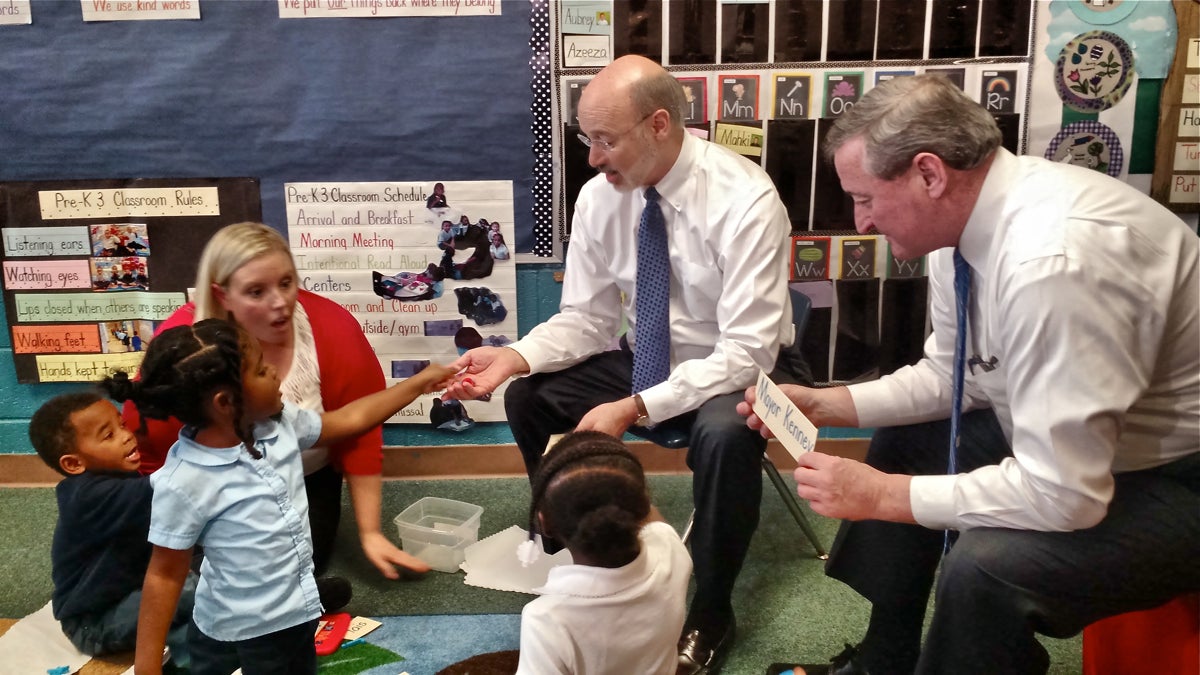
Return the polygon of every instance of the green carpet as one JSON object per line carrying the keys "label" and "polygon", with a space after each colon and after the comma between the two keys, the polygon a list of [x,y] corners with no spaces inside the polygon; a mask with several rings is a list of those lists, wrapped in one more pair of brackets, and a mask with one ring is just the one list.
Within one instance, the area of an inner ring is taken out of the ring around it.
{"label": "green carpet", "polygon": [[[844,642],[858,642],[867,624],[869,605],[841,583],[824,577],[822,565],[764,476],[762,520],[736,588],[735,603],[739,636],[723,672],[727,675],[760,675],[769,663],[776,661],[822,662],[841,651]],[[364,616],[471,614],[517,614],[531,596],[465,586],[462,573],[430,572],[419,580],[395,582],[384,579],[360,556],[351,510],[345,506],[338,550],[330,572],[348,577],[354,583],[355,597],[345,611]],[[0,609],[0,617],[19,618],[37,610],[49,600],[52,591],[48,555],[56,511],[52,488],[9,488],[0,490]],[[385,481],[383,500],[386,534],[399,541],[391,518],[423,496],[439,496],[484,506],[479,537],[485,537],[515,524],[526,526],[529,492],[525,478]],[[690,476],[651,476],[650,483],[654,500],[668,521],[681,530],[690,512]],[[1068,640],[1042,639],[1051,655],[1051,674],[1073,675],[1081,672],[1079,637]],[[809,513],[809,518],[826,547],[832,542],[838,522]]]}

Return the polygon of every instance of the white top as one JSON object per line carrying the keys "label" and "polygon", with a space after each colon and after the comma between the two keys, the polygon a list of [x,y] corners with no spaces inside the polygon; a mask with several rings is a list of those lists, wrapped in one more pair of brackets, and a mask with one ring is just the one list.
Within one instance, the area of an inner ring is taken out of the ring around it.
{"label": "white top", "polygon": [[[679,158],[656,187],[665,219],[671,263],[670,324],[672,373],[667,381],[641,392],[651,421],[658,422],[693,409],[714,396],[743,389],[754,382],[759,369],[772,370],[780,348],[792,344],[794,332],[787,290],[789,219],[770,178],[759,166],[726,149],[686,133]],[[600,174],[584,185],[576,202],[559,312],[511,346],[525,358],[533,373],[562,370],[608,348],[622,327],[622,311],[629,320],[628,338],[635,335],[636,231],[645,202],[644,190],[618,191]]]}
{"label": "white top", "polygon": [[687,589],[692,569],[691,559],[678,534],[665,522],[647,523],[640,532],[642,552],[631,564],[618,568],[605,568],[573,564],[552,568],[545,586],[534,590],[543,594],[526,605],[522,612],[520,655],[517,675],[561,674],[566,675],[674,675],[677,665],[677,644],[684,622]]}
{"label": "white top", "polygon": [[[1062,532],[1089,527],[1104,517],[1113,492],[1112,474],[1155,467],[1200,450],[1200,283],[1198,238],[1179,218],[1129,185],[1094,171],[1026,156],[1017,157],[1002,149],[997,153],[959,245],[973,272],[967,357],[996,358],[995,370],[966,372],[964,409],[992,406],[1012,446],[1014,457],[967,474],[913,477],[909,499],[917,522],[932,528],[1010,527]],[[861,425],[868,427],[911,423],[949,417],[955,328],[952,249],[942,249],[930,255],[931,316],[934,329],[919,363],[878,380],[849,387]]]}
{"label": "white top", "polygon": [[[281,383],[281,393],[284,400],[304,409],[324,413],[319,365],[311,323],[302,304],[296,301],[293,311],[293,353],[292,362],[286,377]],[[305,475],[311,474],[329,464],[329,450],[323,446],[304,448],[302,456]]]}

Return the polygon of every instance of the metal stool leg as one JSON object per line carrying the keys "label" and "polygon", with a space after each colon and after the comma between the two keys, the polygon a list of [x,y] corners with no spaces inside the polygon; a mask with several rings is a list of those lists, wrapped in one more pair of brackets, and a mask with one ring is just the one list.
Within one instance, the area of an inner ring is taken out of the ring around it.
{"label": "metal stool leg", "polygon": [[800,507],[797,497],[783,479],[775,466],[764,453],[762,460],[762,465],[775,488],[783,500],[785,505],[816,551],[818,559],[827,560],[828,555]]}

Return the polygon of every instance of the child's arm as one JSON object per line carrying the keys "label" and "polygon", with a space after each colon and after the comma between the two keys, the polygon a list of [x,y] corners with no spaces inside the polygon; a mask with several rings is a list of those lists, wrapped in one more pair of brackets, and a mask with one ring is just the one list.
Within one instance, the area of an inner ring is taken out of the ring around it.
{"label": "child's arm", "polygon": [[446,366],[431,364],[418,373],[384,390],[370,394],[347,404],[333,411],[327,411],[321,415],[322,429],[316,445],[324,445],[334,443],[344,438],[358,435],[382,423],[422,394],[436,391],[452,378],[456,372]]}
{"label": "child's arm", "polygon": [[155,545],[144,581],[138,619],[135,659],[135,675],[160,675],[162,670],[163,651],[166,639],[192,559],[192,549],[180,550],[166,548]]}

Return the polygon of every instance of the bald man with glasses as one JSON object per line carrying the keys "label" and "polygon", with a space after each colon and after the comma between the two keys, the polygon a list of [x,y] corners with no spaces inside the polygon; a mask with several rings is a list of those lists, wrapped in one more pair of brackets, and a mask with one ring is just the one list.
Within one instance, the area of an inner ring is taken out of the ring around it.
{"label": "bald man with glasses", "polygon": [[[681,674],[718,673],[734,639],[733,587],[758,522],[762,485],[760,461],[766,443],[735,411],[742,392],[763,369],[782,382],[811,382],[811,374],[796,346],[787,286],[789,218],[770,178],[752,161],[685,132],[686,100],[680,83],[656,63],[639,56],[624,56],[603,69],[585,88],[578,104],[579,140],[589,147],[589,164],[600,173],[583,187],[576,203],[559,313],[507,348],[483,347],[466,352],[455,365],[467,373],[446,395],[470,399],[490,392],[517,374],[505,393],[506,412],[531,476],[551,435],[575,429],[595,429],[619,437],[632,425],[691,423],[687,462],[694,474],[695,525],[691,542],[697,588],[679,642]],[[663,283],[640,282],[657,262]],[[619,350],[610,349],[626,319],[630,325]],[[652,246],[639,234],[642,228],[660,228]]]}

